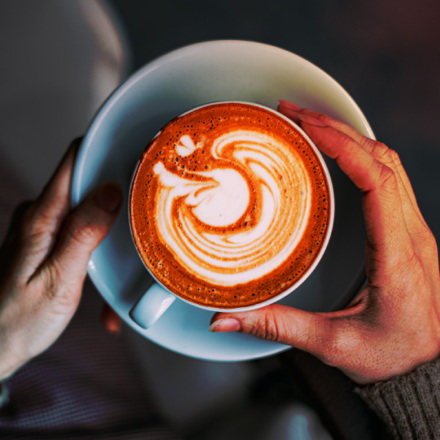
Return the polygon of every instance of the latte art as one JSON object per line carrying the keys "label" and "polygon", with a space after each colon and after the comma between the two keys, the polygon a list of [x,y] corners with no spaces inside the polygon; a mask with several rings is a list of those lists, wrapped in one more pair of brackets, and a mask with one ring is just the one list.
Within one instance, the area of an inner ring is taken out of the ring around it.
{"label": "latte art", "polygon": [[143,260],[154,276],[169,289],[183,298],[196,303],[221,308],[235,308],[257,303],[286,290],[300,279],[313,262],[320,250],[328,227],[329,211],[328,183],[317,155],[300,133],[285,120],[264,109],[239,103],[211,105],[180,117],[168,124],[150,144],[142,157],[133,181],[130,202],[130,221],[136,245]]}
{"label": "latte art", "polygon": [[230,286],[249,282],[270,273],[284,262],[293,251],[303,234],[310,215],[310,180],[299,156],[283,139],[275,139],[259,132],[239,130],[226,133],[213,140],[209,153],[219,166],[209,171],[191,171],[191,177],[185,177],[167,170],[160,160],[154,167],[154,172],[158,178],[158,184],[155,222],[161,238],[184,268],[211,284]]}

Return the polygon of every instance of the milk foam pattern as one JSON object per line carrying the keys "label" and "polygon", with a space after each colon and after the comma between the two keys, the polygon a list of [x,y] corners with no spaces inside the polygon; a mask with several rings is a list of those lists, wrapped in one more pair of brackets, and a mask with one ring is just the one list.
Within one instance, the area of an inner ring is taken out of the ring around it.
{"label": "milk foam pattern", "polygon": [[[249,130],[234,130],[223,134],[213,140],[209,154],[218,166],[208,171],[192,171],[189,177],[168,170],[160,159],[153,167],[158,183],[155,219],[156,227],[163,241],[179,263],[189,272],[211,284],[229,286],[246,283],[270,273],[284,262],[292,253],[303,235],[310,216],[311,194],[311,182],[301,157],[284,139]],[[184,134],[174,148],[180,157],[188,157],[198,149],[208,147],[202,142],[195,142],[189,134]]]}
{"label": "milk foam pattern", "polygon": [[235,309],[256,304],[276,297],[300,281],[319,256],[327,233],[331,210],[327,178],[317,152],[310,146],[304,135],[281,116],[267,109],[242,103],[216,103],[187,113],[169,122],[145,149],[135,173],[130,193],[130,223],[137,250],[152,275],[169,290],[192,303],[222,309]]}

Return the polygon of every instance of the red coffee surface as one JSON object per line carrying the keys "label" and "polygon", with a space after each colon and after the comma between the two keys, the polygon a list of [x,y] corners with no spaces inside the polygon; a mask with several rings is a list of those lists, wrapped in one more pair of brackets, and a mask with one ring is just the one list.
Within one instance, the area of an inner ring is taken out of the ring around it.
{"label": "red coffee surface", "polygon": [[300,280],[320,252],[328,228],[330,215],[329,186],[317,155],[305,138],[282,117],[262,108],[240,103],[219,103],[196,110],[173,120],[150,142],[141,158],[133,182],[130,197],[130,221],[136,247],[145,264],[157,279],[170,290],[188,301],[210,307],[229,309],[253,305],[267,300],[285,291]]}

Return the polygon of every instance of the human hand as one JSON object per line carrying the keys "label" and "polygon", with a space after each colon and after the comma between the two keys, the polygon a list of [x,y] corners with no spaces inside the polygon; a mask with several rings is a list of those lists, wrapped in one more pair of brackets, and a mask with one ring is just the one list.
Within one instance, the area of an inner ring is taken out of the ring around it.
{"label": "human hand", "polygon": [[241,331],[264,339],[282,342],[311,353],[329,365],[337,367],[358,383],[364,384],[386,379],[410,371],[419,365],[437,357],[440,352],[440,287],[438,254],[436,241],[421,215],[410,183],[397,154],[383,144],[365,137],[352,128],[325,115],[301,108],[285,101],[280,101],[279,111],[299,123],[321,151],[333,159],[361,191],[367,237],[365,249],[367,284],[346,309],[328,313],[312,313],[276,304],[255,311],[239,313],[216,313],[212,319],[211,330],[216,332],[229,331]]}
{"label": "human hand", "polygon": [[89,259],[91,253],[106,235],[116,218],[122,199],[121,190],[114,184],[105,184],[93,192],[74,210],[70,212],[69,201],[69,190],[74,161],[79,142],[74,142],[71,146],[55,174],[36,201],[20,206],[15,213],[10,229],[0,251],[0,380],[7,378],[29,360],[47,349],[60,335],[68,324],[78,306]]}

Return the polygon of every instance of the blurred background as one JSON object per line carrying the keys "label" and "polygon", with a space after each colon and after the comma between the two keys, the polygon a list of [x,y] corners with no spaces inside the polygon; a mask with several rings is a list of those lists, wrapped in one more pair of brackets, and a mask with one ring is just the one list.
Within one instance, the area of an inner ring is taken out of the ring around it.
{"label": "blurred background", "polygon": [[[325,70],[345,88],[364,112],[378,139],[397,151],[413,185],[421,210],[438,241],[440,237],[440,208],[438,192],[440,185],[440,86],[440,3],[435,0],[318,0],[302,1],[224,0],[220,2],[164,0],[0,0],[0,237],[4,236],[13,208],[24,199],[33,198],[41,191],[72,139],[84,133],[95,111],[113,89],[130,73],[159,55],[185,45],[206,40],[233,39],[251,40],[274,45],[298,54]],[[17,401],[15,414],[0,414],[0,430],[45,438],[47,426],[37,417],[42,410],[54,426],[67,432],[91,429],[111,429],[122,438],[138,438],[133,427],[140,431],[161,417],[181,431],[186,438],[201,439],[244,438],[271,439],[360,438],[354,423],[332,412],[330,394],[340,402],[351,393],[352,385],[308,358],[298,358],[293,376],[280,367],[279,358],[242,363],[220,364],[185,358],[153,345],[125,328],[120,336],[107,335],[99,325],[101,299],[91,284],[87,283],[81,307],[65,334],[49,351],[33,361],[10,380],[11,394]],[[375,438],[375,422],[356,401],[368,427],[358,424],[366,438]],[[47,391],[48,398],[42,407],[27,398],[37,388]],[[310,379],[312,370],[336,384],[333,388]],[[70,393],[71,386],[82,384],[82,395]],[[20,398],[29,402],[22,413]],[[49,390],[49,378],[59,391]],[[94,426],[90,418],[105,420]],[[309,396],[304,384],[310,384]]]}

